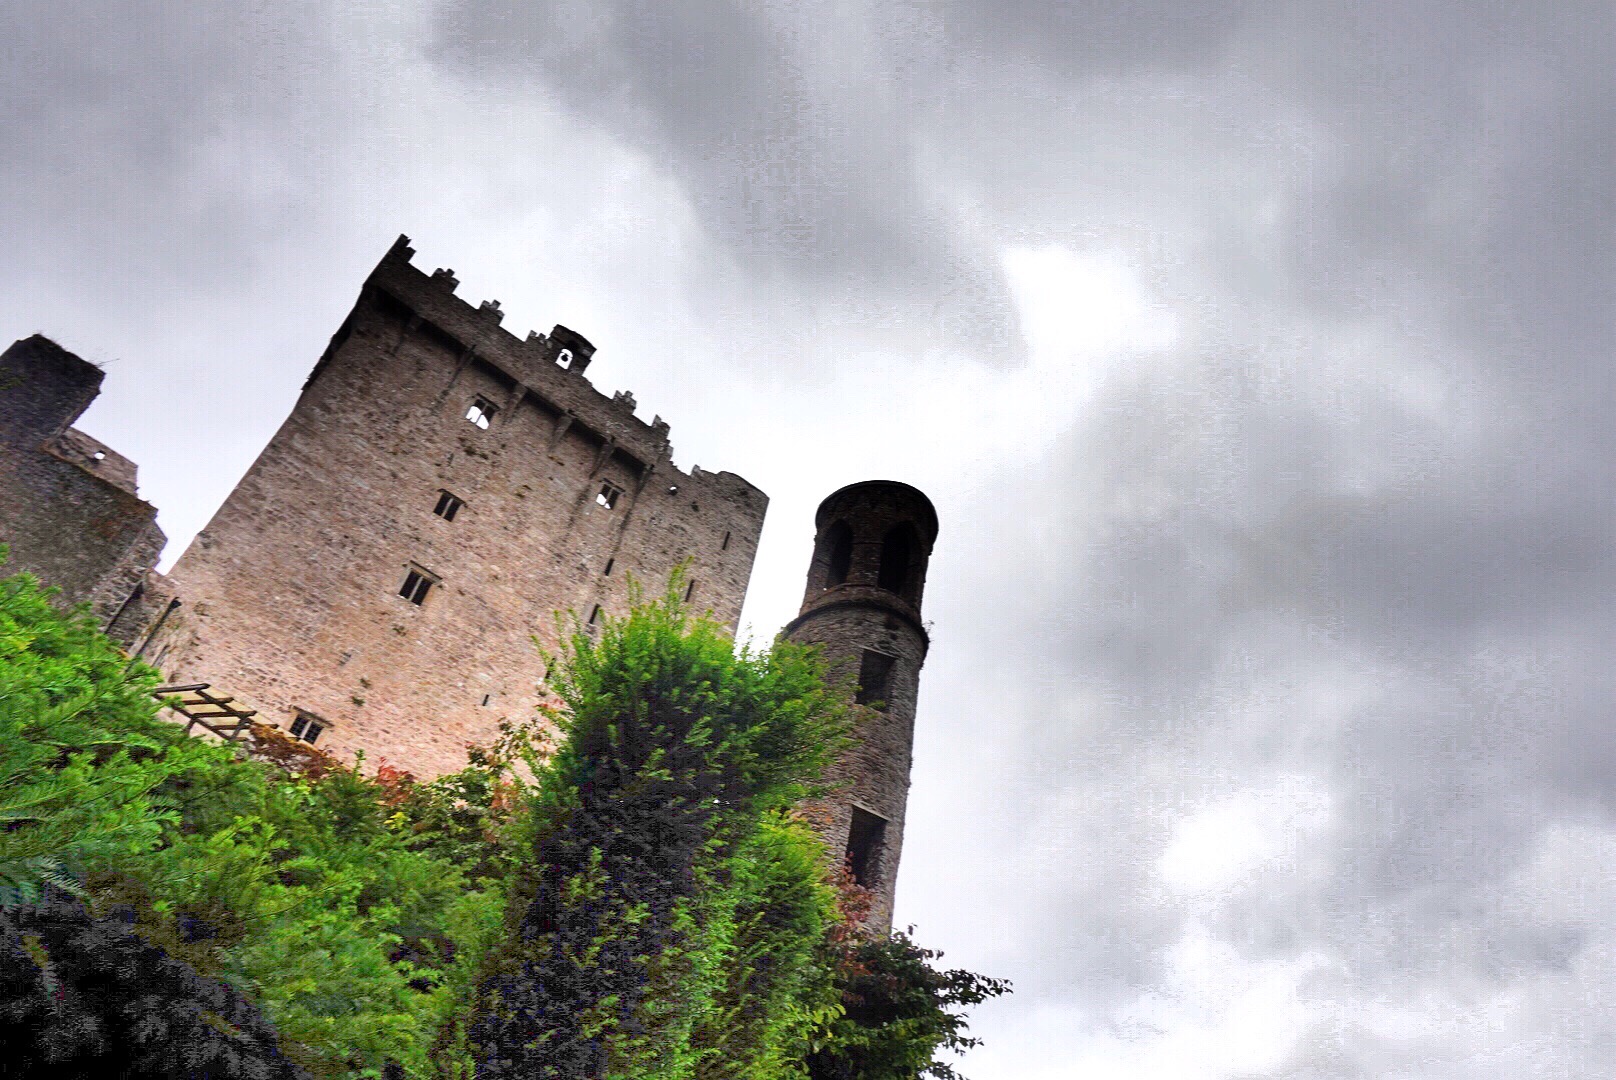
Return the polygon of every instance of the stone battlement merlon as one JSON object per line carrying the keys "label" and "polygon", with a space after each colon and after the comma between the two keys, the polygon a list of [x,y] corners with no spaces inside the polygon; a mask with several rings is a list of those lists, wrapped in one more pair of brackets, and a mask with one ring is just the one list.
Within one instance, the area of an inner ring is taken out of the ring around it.
{"label": "stone battlement merlon", "polygon": [[[657,418],[648,424],[635,415],[633,395],[622,392],[611,398],[596,389],[583,373],[596,348],[581,335],[559,324],[548,336],[531,332],[524,341],[500,326],[503,314],[493,302],[476,307],[454,294],[459,282],[449,270],[428,275],[410,262],[414,252],[402,235],[366,281],[365,290],[379,295],[460,352],[463,358],[491,367],[522,392],[514,398],[533,397],[543,409],[571,417],[571,423],[588,431],[640,466],[642,472],[665,467],[683,477],[687,476],[672,466],[668,424]],[[570,358],[568,367],[557,361],[564,353]]]}

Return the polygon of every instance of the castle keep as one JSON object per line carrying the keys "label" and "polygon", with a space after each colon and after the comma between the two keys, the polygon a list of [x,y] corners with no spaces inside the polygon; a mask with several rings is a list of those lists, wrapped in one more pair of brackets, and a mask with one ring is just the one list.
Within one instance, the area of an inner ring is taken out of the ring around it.
{"label": "castle keep", "polygon": [[183,605],[146,651],[173,682],[210,682],[251,703],[268,720],[341,755],[357,750],[428,777],[463,766],[465,744],[490,740],[500,719],[532,716],[543,672],[531,639],[557,647],[556,611],[574,611],[587,623],[626,609],[629,575],[655,590],[687,559],[687,600],[735,629],[768,499],[738,475],[674,467],[667,423],[638,419],[631,395],[603,396],[584,377],[594,346],[565,327],[520,339],[502,329],[497,302],[474,307],[456,297],[452,272],[422,273],[402,237],[369,278],[284,424],[169,575]]}
{"label": "castle keep", "polygon": [[[538,643],[554,652],[567,632],[554,613],[569,612],[586,628],[629,607],[629,577],[656,591],[682,566],[685,601],[736,631],[768,499],[739,475],[675,467],[666,422],[639,420],[630,393],[605,397],[585,378],[595,347],[565,326],[521,339],[503,330],[497,301],[474,306],[458,298],[452,271],[421,272],[402,236],[367,279],[352,310],[311,372],[290,415],[166,579],[151,571],[164,543],[153,508],[135,495],[135,465],[69,426],[97,394],[102,372],[40,336],[16,343],[0,359],[0,542],[13,545],[12,565],[59,587],[176,685],[206,684],[258,713],[256,719],[345,758],[357,752],[428,778],[464,766],[466,745],[490,742],[500,721],[530,718],[544,695]],[[930,640],[919,610],[938,519],[926,495],[902,483],[873,480],[839,489],[821,504],[802,608],[783,636],[817,646],[857,689],[855,744],[829,777],[836,786],[810,813],[828,846],[872,892],[871,926],[889,928],[903,833],[919,675]]]}

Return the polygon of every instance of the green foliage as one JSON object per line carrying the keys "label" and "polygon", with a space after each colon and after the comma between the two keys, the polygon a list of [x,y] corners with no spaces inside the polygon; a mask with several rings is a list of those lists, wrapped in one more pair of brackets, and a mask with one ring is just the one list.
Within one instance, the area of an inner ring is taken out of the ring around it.
{"label": "green foliage", "polygon": [[[543,766],[533,802],[532,855],[514,887],[510,936],[504,959],[481,988],[480,1009],[469,1034],[484,1078],[796,1076],[811,1023],[834,1004],[816,951],[793,942],[774,950],[781,969],[749,981],[740,964],[797,932],[809,943],[823,938],[834,904],[802,836],[778,818],[807,791],[842,744],[847,721],[841,696],[826,687],[821,666],[810,652],[781,643],[763,654],[737,650],[717,625],[682,612],[675,582],[666,595],[591,635],[575,632],[565,656],[550,659],[551,683],[568,710],[557,717],[565,741]],[[782,925],[774,928],[763,913],[780,892]],[[722,1029],[716,1019],[727,1015],[745,1022]],[[789,1007],[768,1016],[770,1000]]]}
{"label": "green foliage", "polygon": [[474,988],[474,974],[500,923],[505,893],[494,881],[475,888],[455,865],[421,841],[409,816],[390,804],[397,788],[328,763],[299,777],[263,763],[238,760],[232,749],[184,736],[176,725],[155,717],[155,673],[127,661],[82,614],[62,614],[31,578],[20,574],[0,584],[0,906],[38,899],[50,883],[93,900],[98,908],[125,910],[142,937],[207,977],[221,978],[254,999],[278,1030],[288,1056],[318,1076],[379,1076],[390,1061],[414,1076],[432,1076],[431,1046],[438,1031]]}
{"label": "green foliage", "polygon": [[174,772],[207,755],[206,748],[188,742],[176,745],[169,726],[153,718],[158,704],[148,694],[155,674],[143,669],[126,674],[127,661],[84,614],[62,615],[30,575],[18,575],[0,581],[0,903],[14,904],[37,899],[46,883],[81,894],[80,874],[86,863],[138,854],[155,847],[177,819],[173,808],[157,794]]}
{"label": "green foliage", "polygon": [[889,936],[854,938],[846,948],[841,984],[846,1010],[831,1026],[822,1044],[808,1061],[811,1080],[912,1080],[926,1075],[941,1080],[962,1080],[950,1065],[936,1060],[937,1051],[959,1052],[980,1043],[966,1034],[966,1019],[960,1010],[1009,991],[1009,982],[960,970],[939,971],[930,962],[942,954],[919,947],[903,932]]}
{"label": "green foliage", "polygon": [[[276,1038],[285,1057],[315,1077],[586,1078],[649,1080],[871,1080],[954,1075],[934,1054],[972,1045],[957,1010],[1005,990],[1000,981],[938,970],[904,935],[872,940],[858,932],[857,890],[828,879],[818,838],[791,811],[846,742],[845,687],[829,687],[813,653],[788,645],[738,653],[719,627],[680,610],[677,580],[665,596],[594,632],[575,632],[563,657],[548,659],[561,705],[546,717],[562,737],[547,757],[543,722],[504,728],[493,746],[473,749],[467,769],[424,784],[384,763],[372,777],[264,728],[255,731],[258,760],[239,760],[233,749],[190,737],[156,714],[155,672],[126,660],[83,614],[62,614],[28,576],[0,580],[0,916],[22,912],[61,889],[88,900],[95,914],[119,913],[117,929],[82,907],[64,925],[168,979],[164,1009],[219,1018],[226,998],[265,1049]],[[5,1015],[64,1018],[42,987],[109,978],[90,951],[65,945],[42,961],[20,937],[0,959],[30,976]],[[110,1031],[127,1022],[150,1042],[168,1021],[134,1010],[84,1020]],[[92,1039],[71,1051],[82,1065],[108,1044]]]}
{"label": "green foliage", "polygon": [[0,908],[0,1028],[6,1032],[6,1076],[15,1077],[119,1076],[135,1080],[175,1080],[203,1076],[248,1080],[306,1080],[306,1075],[285,1059],[277,1045],[276,1033],[247,998],[223,984],[198,977],[195,971],[144,941],[117,915],[95,919],[79,901],[56,892],[39,903]]}

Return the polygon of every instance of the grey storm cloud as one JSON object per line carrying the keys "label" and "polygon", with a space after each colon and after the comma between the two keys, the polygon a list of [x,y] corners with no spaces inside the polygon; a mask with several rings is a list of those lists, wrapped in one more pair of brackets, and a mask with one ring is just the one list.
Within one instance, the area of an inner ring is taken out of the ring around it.
{"label": "grey storm cloud", "polygon": [[174,279],[192,293],[238,282],[255,246],[282,229],[306,226],[339,141],[344,109],[334,93],[335,49],[325,6],[300,2],[268,10],[231,5],[152,4],[139,7],[70,2],[61,4],[10,3],[0,8],[0,97],[0,137],[8,149],[0,175],[14,255],[26,254],[32,273],[61,273],[108,305],[122,303],[132,280]]}
{"label": "grey storm cloud", "polygon": [[885,24],[890,12],[850,10],[845,24],[829,14],[781,4],[737,5],[711,0],[680,4],[623,0],[609,3],[473,3],[444,5],[436,54],[443,63],[486,85],[528,85],[630,143],[680,180],[695,211],[719,249],[751,282],[777,282],[799,301],[822,299],[830,321],[897,333],[911,341],[970,342],[986,356],[1002,356],[1016,347],[1011,302],[991,248],[921,176],[911,129],[937,110],[919,60],[907,51],[926,43]]}

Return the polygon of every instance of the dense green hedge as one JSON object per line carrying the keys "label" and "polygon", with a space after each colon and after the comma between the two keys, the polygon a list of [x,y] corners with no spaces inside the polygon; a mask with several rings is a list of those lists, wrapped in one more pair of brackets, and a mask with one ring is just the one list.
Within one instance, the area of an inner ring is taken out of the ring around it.
{"label": "dense green hedge", "polygon": [[[933,1052],[968,1045],[957,1010],[1004,988],[964,972],[938,973],[905,937],[872,939],[856,930],[858,892],[827,876],[817,839],[789,813],[842,742],[847,709],[811,653],[789,646],[739,654],[716,625],[686,616],[671,592],[549,657],[560,741],[541,746],[542,723],[507,728],[461,772],[424,785],[392,768],[348,768],[261,729],[262,760],[239,760],[234,750],[187,737],[156,713],[155,672],[127,661],[83,615],[63,615],[28,576],[0,579],[0,908],[24,913],[55,888],[80,896],[104,922],[108,914],[204,987],[223,982],[270,1021],[286,1057],[314,1076],[719,1078],[857,1080],[949,1074]],[[7,956],[34,957],[12,932]]]}

